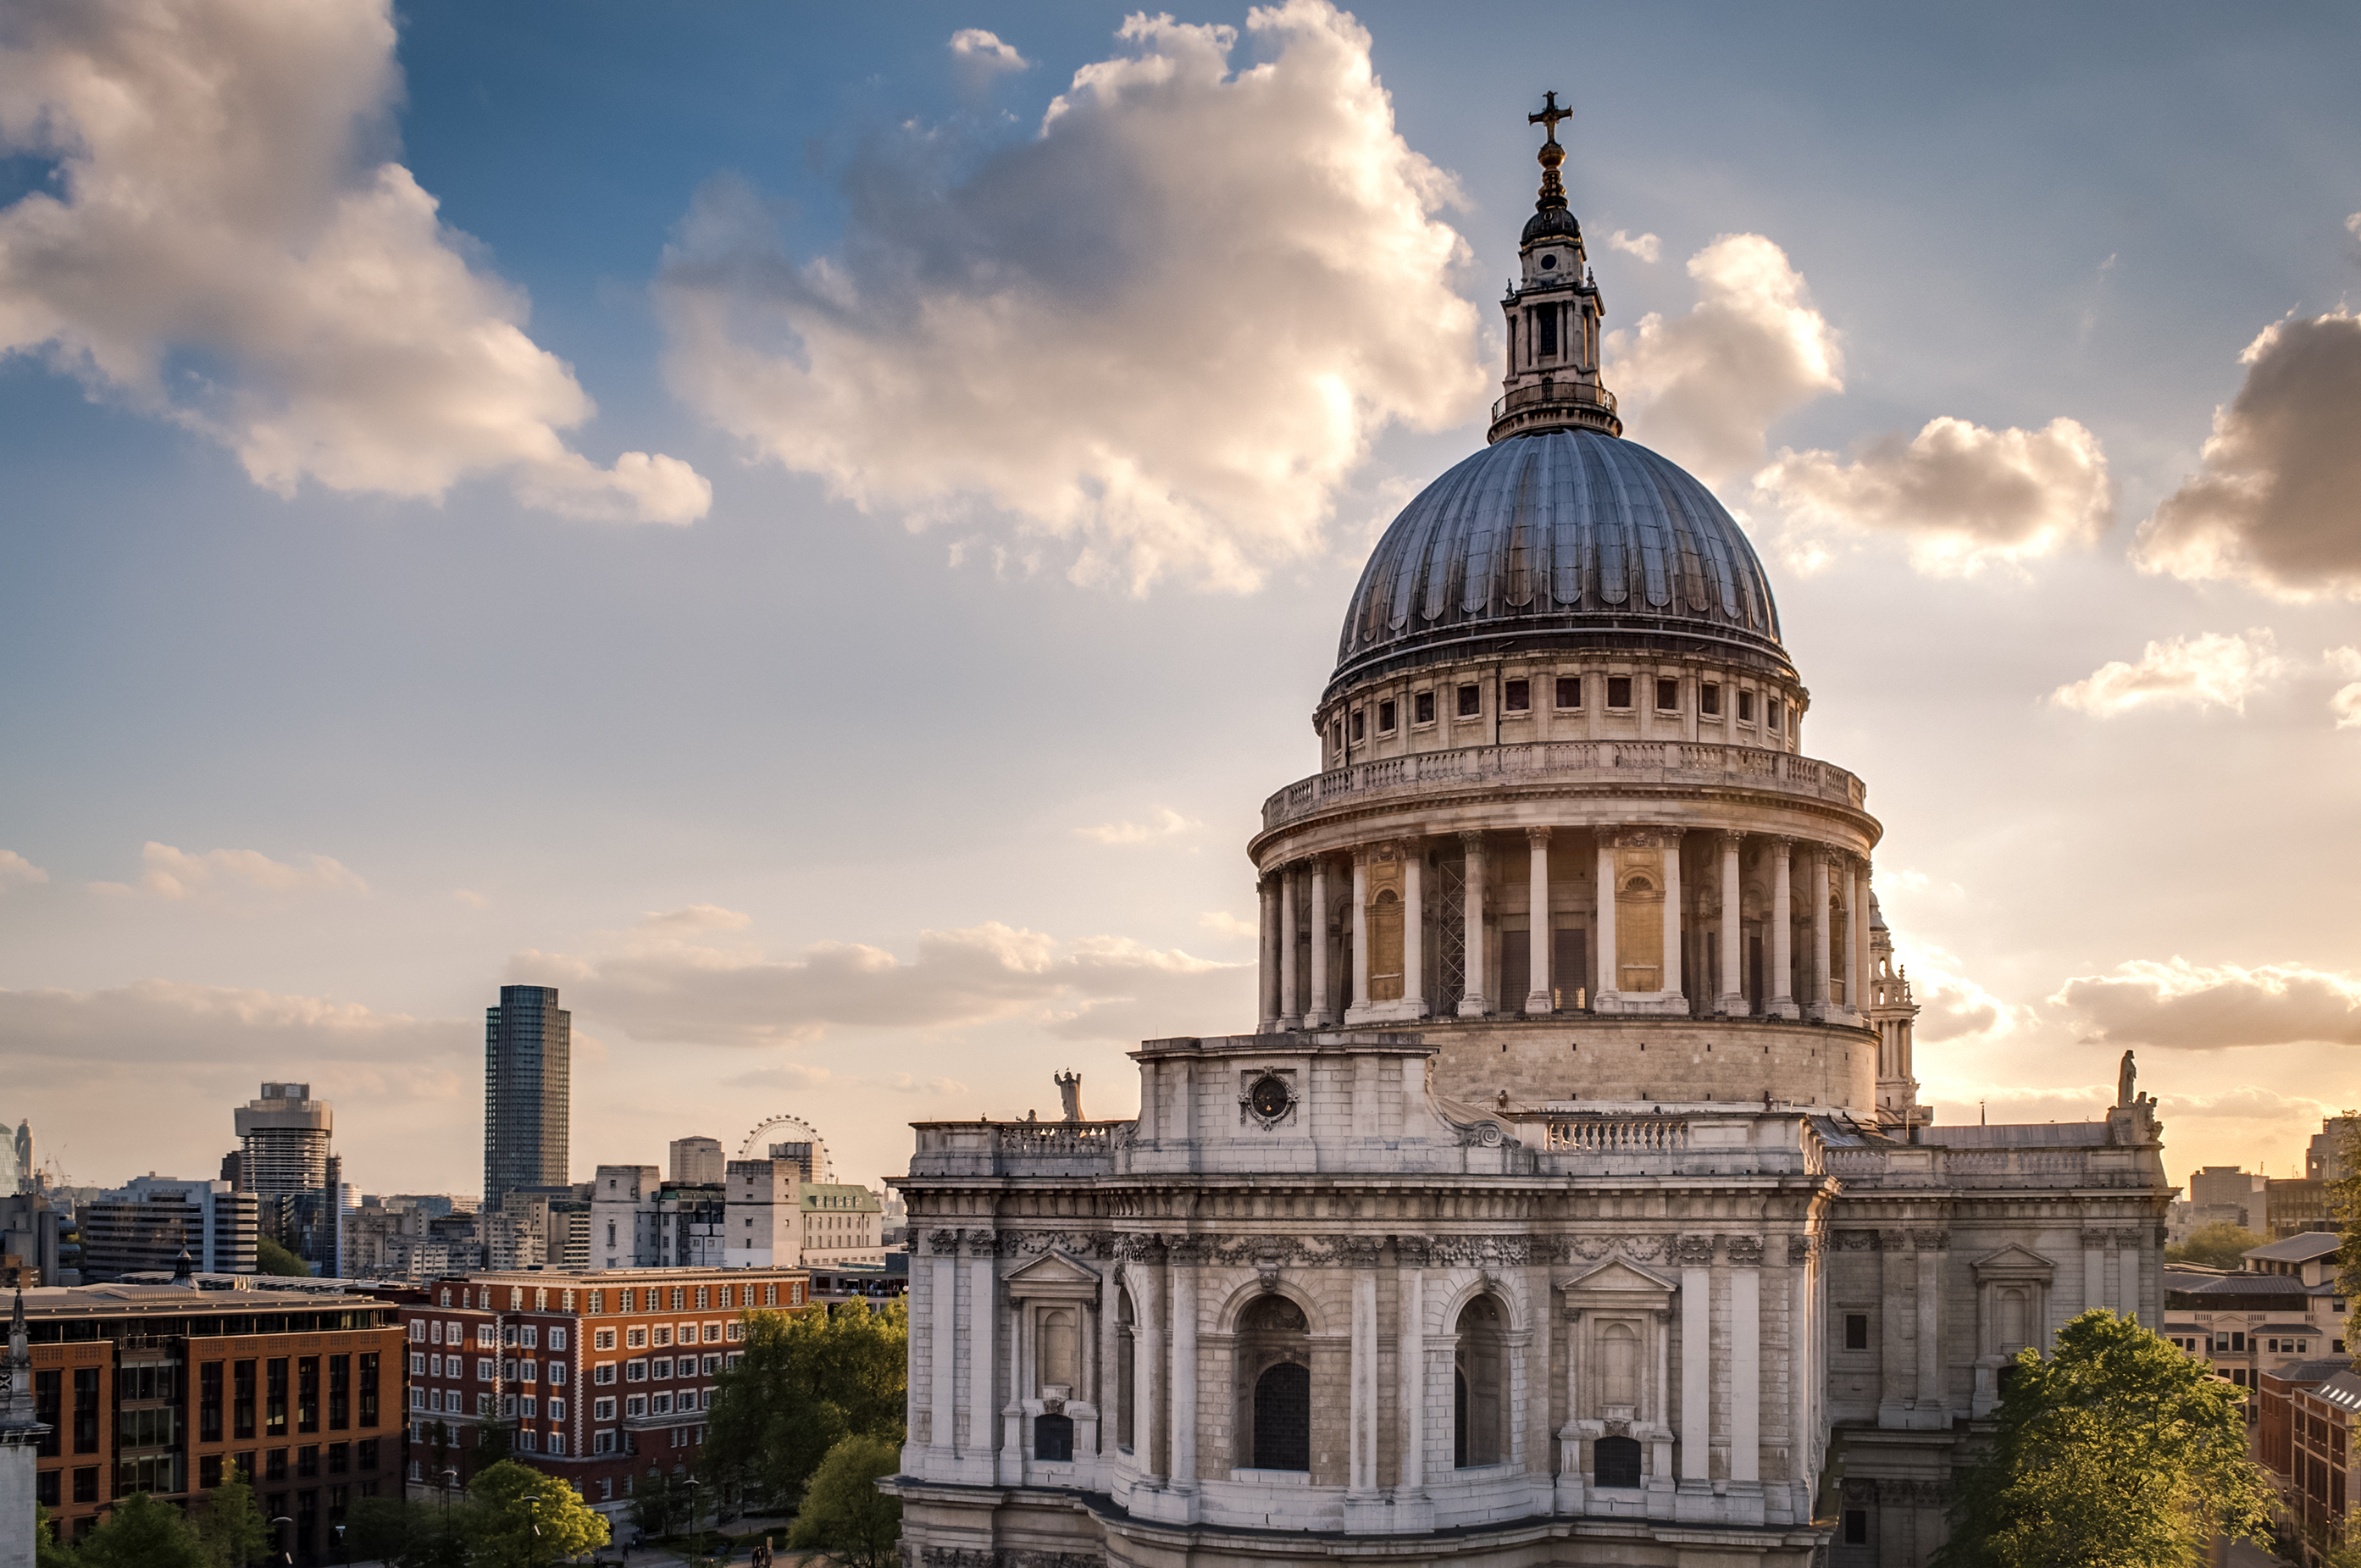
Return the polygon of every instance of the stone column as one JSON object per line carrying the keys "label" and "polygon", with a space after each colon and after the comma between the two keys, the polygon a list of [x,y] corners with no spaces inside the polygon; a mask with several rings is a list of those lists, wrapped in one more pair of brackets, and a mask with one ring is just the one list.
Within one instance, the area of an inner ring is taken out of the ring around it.
{"label": "stone column", "polygon": [[1133,1427],[1136,1465],[1144,1481],[1160,1487],[1165,1469],[1159,1463],[1161,1409],[1164,1400],[1164,1348],[1162,1292],[1150,1236],[1135,1245],[1133,1260],[1127,1264],[1126,1276],[1133,1285],[1137,1317],[1135,1327]]}
{"label": "stone column", "polygon": [[2081,1234],[2084,1283],[2081,1311],[2107,1306],[2104,1279],[2106,1232],[2096,1229],[2085,1229]]}
{"label": "stone column", "polygon": [[994,1449],[999,1410],[995,1361],[997,1337],[994,1233],[987,1230],[972,1230],[966,1234],[970,1280],[970,1366],[968,1448],[970,1458],[982,1458],[988,1466]]}
{"label": "stone column", "polygon": [[1817,1020],[1827,1019],[1832,1009],[1829,988],[1831,958],[1829,916],[1830,887],[1830,851],[1823,846],[1812,847],[1812,869],[1806,883],[1812,904],[1812,957],[1808,982],[1810,992],[1806,1016]]}
{"label": "stone column", "polygon": [[1860,862],[1847,855],[1840,872],[1840,887],[1847,922],[1843,965],[1845,1007],[1857,1016],[1864,1011],[1861,988],[1866,970],[1861,961],[1861,934],[1865,922],[1865,902],[1861,895]]}
{"label": "stone column", "polygon": [[1258,1032],[1273,1032],[1279,1027],[1280,984],[1279,970],[1279,929],[1278,890],[1273,878],[1266,876],[1257,883],[1260,914],[1258,992],[1259,997]]}
{"label": "stone column", "polygon": [[1815,1275],[1810,1237],[1795,1235],[1787,1238],[1789,1314],[1787,1341],[1790,1362],[1788,1381],[1790,1463],[1788,1470],[1792,1498],[1800,1493],[1806,1508],[1817,1469],[1812,1443],[1816,1420],[1813,1406],[1819,1376],[1821,1320],[1814,1310]]}
{"label": "stone column", "polygon": [[1191,1239],[1170,1246],[1171,1369],[1170,1381],[1171,1420],[1169,1484],[1173,1490],[1194,1491],[1197,1478],[1196,1452],[1198,1384],[1197,1330],[1197,1263],[1202,1254],[1202,1245]]}
{"label": "stone column", "polygon": [[1369,954],[1367,936],[1367,862],[1366,850],[1356,849],[1353,853],[1352,962],[1352,994],[1347,1021],[1356,1021],[1356,1015],[1366,1016],[1370,1005],[1369,982]]}
{"label": "stone column", "polygon": [[[1854,861],[1856,889],[1854,902],[1855,917],[1850,931],[1853,964],[1864,989],[1874,985],[1871,942],[1872,861],[1864,855]],[[1856,999],[1853,1003],[1857,1011],[1865,1010],[1863,1002]]]}
{"label": "stone column", "polygon": [[1710,1443],[1711,1343],[1709,1318],[1712,1242],[1709,1236],[1682,1236],[1675,1243],[1680,1269],[1679,1305],[1683,1349],[1678,1429],[1680,1445],[1679,1481],[1682,1491],[1710,1488]]}
{"label": "stone column", "polygon": [[1025,1458],[1023,1390],[1026,1385],[1023,1325],[1026,1313],[1023,1302],[1013,1296],[1007,1328],[1009,1343],[1009,1394],[1001,1409],[1003,1431],[998,1459],[997,1481],[1004,1486],[1022,1485]]}
{"label": "stone column", "polygon": [[1312,908],[1312,930],[1310,971],[1311,999],[1304,1021],[1305,1027],[1318,1029],[1332,1024],[1328,967],[1331,909],[1327,891],[1328,859],[1323,855],[1311,862],[1310,883]]}
{"label": "stone column", "polygon": [[1529,855],[1529,992],[1521,1005],[1526,1014],[1546,1014],[1554,1009],[1553,981],[1564,981],[1564,977],[1552,977],[1549,846],[1552,829],[1545,828],[1528,828]]}
{"label": "stone column", "polygon": [[1403,923],[1403,999],[1405,1014],[1412,1017],[1425,1016],[1427,1010],[1423,989],[1423,895],[1422,887],[1423,852],[1419,840],[1410,840],[1403,843],[1405,903]]}
{"label": "stone column", "polygon": [[1484,927],[1488,869],[1484,834],[1479,831],[1460,834],[1465,859],[1464,942],[1465,989],[1457,1010],[1461,1016],[1480,1016],[1488,1010],[1483,988],[1486,970]]}
{"label": "stone column", "polygon": [[1353,1238],[1345,1245],[1353,1266],[1352,1280],[1350,1415],[1348,1498],[1373,1499],[1377,1497],[1377,1463],[1378,1431],[1378,1344],[1377,1245],[1373,1239]]}
{"label": "stone column", "polygon": [[[1744,1522],[1761,1522],[1762,1492],[1760,1466],[1763,1338],[1761,1303],[1762,1238],[1751,1235],[1732,1237],[1728,1241],[1730,1371],[1729,1474],[1735,1507],[1751,1514]],[[1751,1497],[1736,1496],[1751,1486]]]}
{"label": "stone column", "polygon": [[1597,983],[1591,1003],[1596,1009],[1603,999],[1614,997],[1619,991],[1616,919],[1616,849],[1611,829],[1596,829],[1596,868]]}
{"label": "stone column", "polygon": [[1793,922],[1791,868],[1794,839],[1783,837],[1773,839],[1771,850],[1773,862],[1773,884],[1771,907],[1767,920],[1772,947],[1770,960],[1772,971],[1763,1009],[1764,1016],[1794,1019],[1799,1015],[1793,990],[1792,926]]}
{"label": "stone column", "polygon": [[1916,1325],[1917,1342],[1916,1409],[1924,1420],[1925,1412],[1944,1410],[1948,1404],[1942,1367],[1939,1310],[1941,1298],[1940,1271],[1947,1237],[1941,1233],[1918,1232],[1912,1234],[1916,1263]]}
{"label": "stone column", "polygon": [[930,1413],[929,1448],[946,1457],[957,1448],[956,1418],[957,1387],[956,1383],[958,1234],[955,1230],[937,1230],[929,1234],[930,1265],[929,1395]]}
{"label": "stone column", "polygon": [[1397,1497],[1414,1499],[1422,1496],[1424,1476],[1426,1400],[1422,1287],[1422,1273],[1427,1258],[1427,1243],[1423,1237],[1396,1236],[1395,1243],[1398,1262],[1400,1464]]}
{"label": "stone column", "polygon": [[1279,998],[1277,1025],[1281,1032],[1300,1029],[1302,1019],[1299,978],[1299,890],[1301,879],[1301,867],[1290,864],[1279,872]]}
{"label": "stone column", "polygon": [[1666,828],[1660,831],[1660,840],[1664,896],[1663,914],[1664,966],[1661,976],[1663,992],[1668,1000],[1685,996],[1681,860],[1682,828]]}
{"label": "stone column", "polygon": [[1743,991],[1741,840],[1744,835],[1736,831],[1724,831],[1719,836],[1721,848],[1721,908],[1719,931],[1722,975],[1717,1010],[1724,1016],[1742,1016],[1747,1010]]}

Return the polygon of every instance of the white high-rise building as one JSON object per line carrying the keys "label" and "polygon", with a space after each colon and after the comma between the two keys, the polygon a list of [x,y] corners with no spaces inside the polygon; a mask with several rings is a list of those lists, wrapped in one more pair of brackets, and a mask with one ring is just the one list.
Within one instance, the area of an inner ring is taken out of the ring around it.
{"label": "white high-rise building", "polygon": [[241,1189],[267,1198],[288,1193],[315,1191],[324,1187],[333,1126],[333,1106],[327,1102],[311,1099],[309,1083],[265,1082],[258,1098],[234,1113],[235,1127],[243,1146],[239,1172]]}

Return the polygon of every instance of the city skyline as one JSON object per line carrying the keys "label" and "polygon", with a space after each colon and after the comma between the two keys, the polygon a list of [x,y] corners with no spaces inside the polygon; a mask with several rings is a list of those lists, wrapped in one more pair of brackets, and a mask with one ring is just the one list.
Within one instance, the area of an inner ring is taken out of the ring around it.
{"label": "city skyline", "polygon": [[[1945,1123],[2094,1116],[2127,1046],[2158,1102],[2171,1171],[2233,1164],[2295,1175],[2320,1120],[2360,1101],[2361,980],[2343,881],[2361,717],[2361,528],[2334,504],[2241,502],[2281,471],[2330,495],[2353,461],[2307,434],[2355,418],[2361,196],[2335,154],[2361,130],[2331,71],[2352,19],[2155,12],[2136,38],[2091,19],[2006,11],[1982,22],[1609,15],[1504,82],[1496,56],[1549,12],[1202,8],[1126,28],[1121,9],[921,8],[917,20],[594,15],[567,40],[438,4],[352,6],[245,60],[306,125],[364,126],[280,168],[225,147],[9,142],[0,225],[19,258],[46,202],[122,264],[77,295],[33,260],[0,261],[0,404],[21,508],[1,532],[0,1062],[72,1181],[210,1175],[225,1145],[216,1108],[291,1076],[344,1109],[336,1152],[368,1191],[467,1190],[481,1167],[474,1011],[494,986],[557,987],[575,1016],[569,1178],[792,1113],[822,1127],[849,1181],[903,1168],[913,1120],[1053,1114],[1052,1070],[1080,1069],[1088,1115],[1130,1116],[1137,1039],[1253,1026],[1257,904],[1243,849],[1268,790],[1321,766],[1308,708],[1375,533],[1484,429],[1500,348],[1491,302],[1531,196],[1525,114],[1554,88],[1630,433],[1701,477],[1751,531],[1812,681],[1803,750],[1871,779],[1879,901],[1920,993],[1917,1074]],[[225,279],[324,277],[334,225],[367,213],[401,268],[387,301],[301,323],[312,362]],[[0,104],[75,107],[74,43],[38,8],[4,47]],[[106,181],[211,205],[176,238],[107,228]],[[510,359],[432,371],[397,353],[403,332],[444,344],[509,333]],[[485,426],[454,431],[441,374],[477,377]],[[233,223],[260,184],[308,191],[254,233]],[[236,53],[228,7],[185,0],[194,39]],[[935,362],[942,406],[864,366]],[[157,71],[153,40],[117,20],[120,70]],[[955,255],[892,212],[960,216]],[[134,322],[104,290],[160,302]]]}

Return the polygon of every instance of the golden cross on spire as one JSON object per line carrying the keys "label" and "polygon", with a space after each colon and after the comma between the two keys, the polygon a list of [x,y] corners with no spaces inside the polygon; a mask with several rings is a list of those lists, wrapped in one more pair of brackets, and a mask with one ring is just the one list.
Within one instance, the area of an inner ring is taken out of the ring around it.
{"label": "golden cross on spire", "polygon": [[1528,115],[1529,124],[1537,123],[1544,125],[1546,137],[1550,143],[1555,143],[1555,129],[1558,122],[1574,117],[1571,109],[1560,108],[1555,103],[1555,91],[1547,91],[1545,94],[1545,106],[1544,111]]}

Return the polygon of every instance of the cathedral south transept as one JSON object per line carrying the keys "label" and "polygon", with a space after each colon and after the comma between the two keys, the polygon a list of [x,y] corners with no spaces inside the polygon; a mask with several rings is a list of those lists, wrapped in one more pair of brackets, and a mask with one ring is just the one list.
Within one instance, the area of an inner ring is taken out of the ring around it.
{"label": "cathedral south transept", "polygon": [[1543,184],[1503,307],[1507,364],[1488,443],[1411,500],[1378,544],[1347,606],[1335,670],[1310,712],[1322,770],[1271,795],[1249,850],[1262,906],[1259,1014],[1251,1032],[1143,1043],[1137,1118],[922,1124],[905,1191],[913,1230],[908,1440],[898,1478],[912,1568],[1097,1568],[1097,1564],[1289,1563],[1369,1557],[1416,1563],[1921,1563],[1940,1540],[1954,1473],[2012,1355],[2092,1305],[2160,1317],[2160,1225],[2169,1193],[2151,1102],[2126,1088],[2089,1123],[1939,1126],[1916,1098],[1909,987],[1870,888],[1881,829],[1861,778],[1806,750],[1810,692],[1785,650],[1770,581],[1742,530],[1701,483],[1624,435],[1598,363],[1604,301],[1563,188],[1554,97],[1541,115]]}

